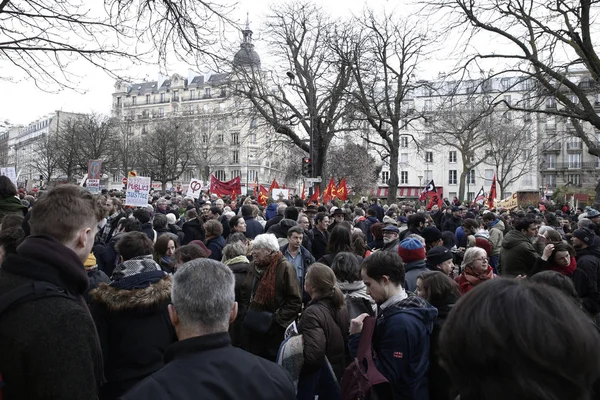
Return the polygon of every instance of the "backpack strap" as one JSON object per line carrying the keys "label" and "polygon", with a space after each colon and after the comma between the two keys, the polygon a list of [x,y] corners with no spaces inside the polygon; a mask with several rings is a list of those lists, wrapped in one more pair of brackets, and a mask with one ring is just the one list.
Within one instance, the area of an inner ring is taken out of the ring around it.
{"label": "backpack strap", "polygon": [[54,296],[69,298],[75,300],[73,296],[67,293],[67,291],[47,282],[41,281],[33,281],[33,282],[25,284],[14,289],[0,297],[0,315],[10,307],[18,303],[27,301],[43,297],[56,297]]}

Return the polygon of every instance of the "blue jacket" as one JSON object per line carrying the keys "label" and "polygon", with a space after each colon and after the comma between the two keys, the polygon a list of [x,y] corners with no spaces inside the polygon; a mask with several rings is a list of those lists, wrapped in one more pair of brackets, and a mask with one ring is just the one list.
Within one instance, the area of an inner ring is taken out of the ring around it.
{"label": "blue jacket", "polygon": [[[373,348],[376,367],[388,380],[392,386],[395,400],[429,400],[428,381],[430,338],[433,328],[433,322],[437,315],[437,309],[432,306],[424,300],[409,292],[407,298],[385,308],[378,317],[373,339]],[[352,358],[356,357],[361,333],[350,335],[348,344]]]}
{"label": "blue jacket", "polygon": [[244,217],[244,218],[246,225],[246,232],[245,234],[247,238],[252,239],[253,239],[260,234],[264,234],[264,229],[260,222],[258,222],[255,218],[251,217]]}
{"label": "blue jacket", "polygon": [[276,216],[277,214],[277,205],[276,203],[272,203],[268,205],[265,211],[265,216],[266,220],[268,220]]}
{"label": "blue jacket", "polygon": [[207,240],[205,244],[208,249],[211,250],[211,254],[208,258],[221,262],[222,258],[222,251],[226,244],[225,239],[221,236]]}

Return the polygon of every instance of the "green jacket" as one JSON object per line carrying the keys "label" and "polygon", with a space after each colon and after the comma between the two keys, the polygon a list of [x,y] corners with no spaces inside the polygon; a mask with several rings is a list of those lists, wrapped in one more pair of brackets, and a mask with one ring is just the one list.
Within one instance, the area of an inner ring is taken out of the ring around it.
{"label": "green jacket", "polygon": [[538,257],[540,257],[529,237],[520,231],[516,230],[510,230],[504,237],[502,243],[502,248],[500,254],[501,267],[500,271],[503,276],[516,276],[522,274],[528,274],[533,267]]}
{"label": "green jacket", "polygon": [[7,197],[0,197],[0,223],[4,217],[9,214],[17,214],[23,216],[27,213],[27,207],[23,205],[19,199],[13,196]]}

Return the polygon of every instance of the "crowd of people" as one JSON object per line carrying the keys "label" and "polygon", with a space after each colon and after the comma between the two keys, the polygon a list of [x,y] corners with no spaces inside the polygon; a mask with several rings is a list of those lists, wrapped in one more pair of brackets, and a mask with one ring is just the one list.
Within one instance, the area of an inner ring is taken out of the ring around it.
{"label": "crowd of people", "polygon": [[0,187],[0,398],[15,399],[335,399],[376,398],[380,399],[453,400],[539,399],[582,400],[600,398],[600,335],[595,321],[600,311],[600,213],[594,208],[571,210],[567,207],[502,210],[470,205],[449,204],[427,210],[412,201],[383,206],[378,199],[321,205],[295,200],[270,199],[264,208],[251,196],[234,199],[205,194],[196,201],[176,193],[155,194],[145,207],[125,207],[121,192],[114,191],[93,195],[79,186],[63,185],[33,194],[19,193],[11,181],[2,175]]}

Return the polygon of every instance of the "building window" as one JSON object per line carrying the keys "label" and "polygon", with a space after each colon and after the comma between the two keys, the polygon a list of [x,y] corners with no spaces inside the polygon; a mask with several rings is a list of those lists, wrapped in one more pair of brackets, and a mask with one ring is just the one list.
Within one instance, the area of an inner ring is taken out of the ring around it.
{"label": "building window", "polygon": [[232,170],[232,173],[231,178],[233,179],[237,177],[240,177],[241,175],[241,170]]}
{"label": "building window", "polygon": [[251,181],[256,181],[258,178],[258,172],[255,170],[249,170],[248,173],[248,180]]}
{"label": "building window", "polygon": [[257,122],[256,118],[252,118],[250,122],[250,128],[257,128]]}
{"label": "building window", "polygon": [[382,178],[381,183],[387,185],[389,182],[389,171],[382,171],[381,176]]}
{"label": "building window", "polygon": [[468,192],[467,199],[470,204],[474,199],[475,193],[473,192]]}
{"label": "building window", "polygon": [[189,91],[190,95],[190,100],[194,100],[196,96],[196,91],[193,89],[192,89]]}
{"label": "building window", "polygon": [[433,152],[427,150],[425,159],[426,163],[433,163]]}
{"label": "building window", "polygon": [[579,174],[569,174],[568,177],[568,179],[571,184],[579,186],[581,184],[580,179],[581,175]]}
{"label": "building window", "polygon": [[148,133],[148,125],[146,124],[145,123],[142,127],[142,135],[144,135]]}
{"label": "building window", "polygon": [[121,106],[121,98],[120,96],[116,98],[116,106],[119,107]]}
{"label": "building window", "polygon": [[428,99],[429,100],[425,100],[424,109],[424,111],[433,111],[432,100]]}
{"label": "building window", "polygon": [[432,134],[430,133],[424,133],[424,137],[423,144],[426,146],[428,146],[432,144],[433,143]]}
{"label": "building window", "polygon": [[510,78],[502,78],[501,80],[501,84],[503,89],[508,89],[510,86]]}
{"label": "building window", "polygon": [[554,154],[548,154],[546,160],[546,165],[548,169],[552,169],[556,168],[556,155]]}
{"label": "building window", "polygon": [[224,170],[216,170],[214,174],[217,179],[221,181],[225,181],[226,179],[226,174]]}
{"label": "building window", "polygon": [[504,113],[502,117],[503,121],[503,122],[507,123],[512,121],[512,112],[508,111]]}
{"label": "building window", "polygon": [[134,132],[133,131],[133,127],[130,123],[128,126],[127,124],[127,134],[131,136]]}
{"label": "building window", "polygon": [[165,93],[161,93],[160,96],[160,102],[163,103],[165,102],[166,98],[166,97]]}
{"label": "building window", "polygon": [[451,185],[456,185],[457,183],[457,170],[449,170],[449,176],[448,183]]}
{"label": "building window", "polygon": [[530,173],[525,173],[523,177],[523,185],[526,186],[532,186],[533,184],[533,175]]}
{"label": "building window", "polygon": [[580,153],[571,153],[573,154],[568,154],[568,167],[571,168],[581,168],[581,164],[582,154]]}
{"label": "building window", "polygon": [[567,143],[567,149],[581,149],[582,147],[582,142],[580,138],[576,137],[571,137]]}
{"label": "building window", "polygon": [[234,150],[232,153],[232,163],[237,164],[239,163],[239,152],[238,150]]}
{"label": "building window", "polygon": [[250,133],[248,136],[250,144],[251,143],[256,143],[256,141],[257,137],[255,133]]}
{"label": "building window", "polygon": [[551,96],[550,96],[546,98],[546,108],[548,109],[552,109],[556,108],[556,101],[555,97]]}
{"label": "building window", "polygon": [[467,172],[466,180],[468,184],[474,184],[476,183],[475,176],[475,170],[473,169],[469,170]]}
{"label": "building window", "polygon": [[494,174],[494,170],[492,169],[485,169],[484,172],[484,184],[487,186],[492,184]]}
{"label": "building window", "polygon": [[400,184],[408,184],[408,171],[401,171],[400,174]]}
{"label": "building window", "polygon": [[217,135],[217,143],[222,144],[224,143],[224,134],[221,133]]}
{"label": "building window", "polygon": [[232,137],[231,141],[232,145],[238,145],[239,143],[239,133],[232,133]]}
{"label": "building window", "polygon": [[175,101],[179,101],[179,92],[178,90],[174,90],[173,92],[173,96],[172,100]]}
{"label": "building window", "polygon": [[457,151],[449,151],[449,162],[452,163],[456,163],[457,161]]}
{"label": "building window", "polygon": [[212,88],[209,87],[205,88],[204,97],[205,98],[210,98],[211,96],[211,89]]}
{"label": "building window", "polygon": [[399,139],[401,139],[401,147],[403,148],[407,148],[408,146],[408,137],[404,136],[403,136]]}
{"label": "building window", "polygon": [[403,164],[407,164],[408,162],[408,153],[400,153],[399,156],[399,162]]}
{"label": "building window", "polygon": [[159,118],[163,118],[165,114],[164,113],[164,108],[159,108],[158,112],[158,116]]}
{"label": "building window", "polygon": [[220,90],[220,97],[226,97],[227,93],[227,91],[225,87],[222,87]]}
{"label": "building window", "polygon": [[433,171],[431,170],[425,170],[424,173],[424,183],[427,184],[433,179]]}
{"label": "building window", "polygon": [[600,157],[596,156],[595,159],[595,168],[600,168]]}
{"label": "building window", "polygon": [[137,105],[137,96],[133,96],[132,99],[132,105]]}
{"label": "building window", "polygon": [[151,96],[149,95],[144,96],[146,97],[146,104],[150,104],[151,100]]}
{"label": "building window", "polygon": [[208,135],[204,133],[203,135],[202,133],[202,143],[206,144],[207,142],[208,144]]}
{"label": "building window", "polygon": [[511,95],[504,95],[504,99],[505,103],[509,106],[511,105]]}

